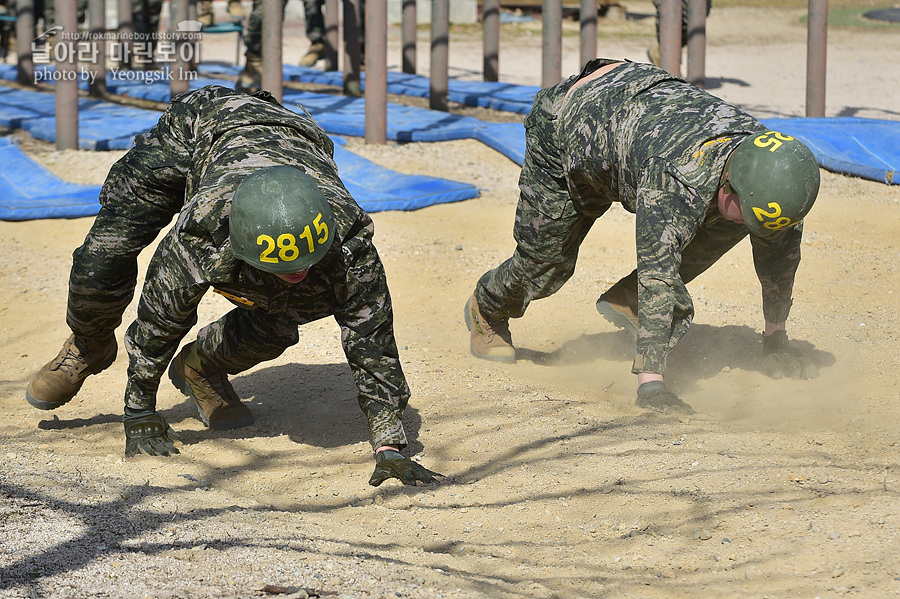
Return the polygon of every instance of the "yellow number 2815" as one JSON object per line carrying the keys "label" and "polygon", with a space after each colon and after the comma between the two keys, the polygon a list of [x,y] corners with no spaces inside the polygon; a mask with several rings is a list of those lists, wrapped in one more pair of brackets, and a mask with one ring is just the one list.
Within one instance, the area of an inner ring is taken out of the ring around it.
{"label": "yellow number 2815", "polygon": [[[317,245],[322,245],[329,239],[328,225],[322,221],[322,216],[320,212],[313,221],[316,232],[315,236],[309,225],[306,225],[302,232],[295,237],[292,233],[283,233],[274,238],[270,235],[264,234],[257,236],[256,244],[264,247],[260,254],[260,261],[268,263],[290,262],[297,259],[301,253],[300,247],[307,246],[309,254],[314,254]],[[306,240],[305,244],[297,245],[299,239]]]}

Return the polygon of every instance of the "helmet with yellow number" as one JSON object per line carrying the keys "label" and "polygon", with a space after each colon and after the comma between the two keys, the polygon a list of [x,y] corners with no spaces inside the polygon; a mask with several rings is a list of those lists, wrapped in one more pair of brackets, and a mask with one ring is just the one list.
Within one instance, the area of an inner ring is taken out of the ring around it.
{"label": "helmet with yellow number", "polygon": [[790,136],[774,131],[768,131],[746,138],[733,152],[728,165],[728,182],[738,196],[743,219],[752,234],[759,236],[769,236],[785,228],[796,225],[808,214],[817,197],[820,181],[819,169],[814,155],[804,143]]}
{"label": "helmet with yellow number", "polygon": [[260,169],[245,178],[239,185],[232,198],[229,235],[232,249],[235,256],[254,267],[273,274],[290,274],[307,270],[325,255],[333,242],[335,225],[330,205],[322,192],[311,177],[298,168],[287,166],[274,166]]}

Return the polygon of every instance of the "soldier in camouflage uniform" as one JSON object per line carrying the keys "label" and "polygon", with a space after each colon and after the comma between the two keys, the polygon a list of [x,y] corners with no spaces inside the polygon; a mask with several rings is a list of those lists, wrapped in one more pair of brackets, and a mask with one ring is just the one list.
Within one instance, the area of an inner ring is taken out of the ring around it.
{"label": "soldier in camouflage uniform", "polygon": [[[214,25],[215,19],[213,0],[199,0],[197,3],[197,20],[201,23],[203,27],[208,27]],[[234,19],[239,20],[246,16],[242,5],[241,0],[228,0],[227,5],[227,13]]]}
{"label": "soldier in camouflage uniform", "polygon": [[663,376],[667,355],[688,329],[694,309],[685,284],[705,270],[749,233],[761,287],[766,327],[763,351],[770,376],[814,376],[814,366],[789,346],[785,331],[795,273],[799,263],[802,221],[818,193],[819,171],[811,152],[800,141],[769,130],[751,116],[652,65],[596,59],[579,74],[538,93],[526,122],[526,156],[519,181],[520,195],[513,232],[518,246],[510,259],[482,276],[464,311],[474,356],[513,364],[516,358],[507,319],[522,317],[530,301],[554,294],[574,273],[578,249],[592,225],[615,202],[636,215],[637,270],[601,296],[597,306],[602,315],[635,334],[637,346],[632,371],[639,375],[638,405],[654,409],[691,411],[690,407],[664,388]]}
{"label": "soldier in camouflage uniform", "polygon": [[[245,67],[239,75],[236,87],[240,90],[251,93],[259,90],[261,85],[262,43],[262,0],[254,0],[251,14],[248,21],[246,38]],[[307,53],[299,61],[300,66],[312,67],[323,56],[326,49],[323,0],[303,0],[305,13],[306,33],[310,43]],[[365,64],[364,24],[365,20],[365,0],[357,0],[359,15],[357,21],[359,29],[361,63]],[[282,12],[288,1],[283,0]]]}
{"label": "soldier in camouflage uniform", "polygon": [[300,66],[311,67],[322,57],[326,49],[325,36],[324,13],[324,0],[303,0],[304,7],[305,25],[306,34],[309,41],[310,45],[306,53],[300,60]]}
{"label": "soldier in camouflage uniform", "polygon": [[[38,409],[54,409],[68,402],[80,389],[86,377],[111,365],[116,356],[115,330],[134,294],[138,255],[177,214],[176,223],[162,239],[149,266],[135,321],[126,329],[125,344],[130,358],[125,396],[126,455],[144,452],[154,456],[178,453],[171,428],[155,410],[158,384],[168,364],[173,383],[196,402],[202,420],[212,428],[227,429],[252,424],[253,416],[237,396],[226,377],[276,357],[299,340],[298,325],[333,315],[341,327],[342,342],[371,432],[377,465],[372,485],[394,476],[409,484],[435,481],[434,474],[398,453],[408,442],[400,418],[410,396],[394,339],[392,308],[384,270],[372,241],[373,223],[343,186],[333,159],[333,142],[307,113],[300,115],[285,109],[268,94],[248,95],[215,85],[175,97],[153,130],[136,138],[134,148],[113,166],[99,196],[102,207],[83,245],[74,252],[66,320],[73,332],[58,356],[38,372],[26,391],[26,399]],[[198,303],[210,287],[238,306],[207,327],[176,356],[179,343],[196,322]]]}

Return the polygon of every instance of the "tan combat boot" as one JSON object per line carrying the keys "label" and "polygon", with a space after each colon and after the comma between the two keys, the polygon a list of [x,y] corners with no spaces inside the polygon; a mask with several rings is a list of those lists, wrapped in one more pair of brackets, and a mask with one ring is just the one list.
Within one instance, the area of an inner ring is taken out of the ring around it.
{"label": "tan combat boot", "polygon": [[184,347],[178,356],[172,361],[168,373],[173,385],[193,400],[198,409],[201,420],[210,428],[218,430],[229,430],[251,425],[255,420],[251,410],[241,402],[224,372],[212,370],[208,367],[204,369],[195,348],[195,341]]}
{"label": "tan combat boot", "polygon": [[513,364],[516,362],[516,351],[512,343],[508,325],[508,320],[502,319],[490,322],[482,315],[474,295],[472,295],[467,302],[464,315],[466,326],[471,333],[470,342],[471,353],[477,357],[491,361]]}
{"label": "tan combat boot", "polygon": [[204,27],[208,27],[214,25],[214,9],[212,0],[200,0],[197,4],[197,19]]}
{"label": "tan combat boot", "polygon": [[261,75],[262,65],[261,58],[252,57],[248,57],[244,68],[238,78],[236,85],[236,90],[251,94],[261,90]]}
{"label": "tan combat boot", "polygon": [[306,54],[300,60],[299,65],[305,67],[313,67],[317,61],[322,58],[325,51],[325,45],[324,41],[318,41],[311,44]]}
{"label": "tan combat boot", "polygon": [[117,343],[113,336],[105,343],[85,343],[76,338],[74,334],[67,339],[58,355],[38,371],[26,389],[26,399],[33,407],[43,410],[53,410],[70,401],[78,392],[89,375],[98,373],[106,369],[114,362],[117,351]]}
{"label": "tan combat boot", "polygon": [[638,328],[638,303],[637,280],[636,272],[633,272],[616,283],[607,291],[601,295],[596,304],[597,310],[610,322],[616,326],[630,332],[636,339]]}
{"label": "tan combat boot", "polygon": [[235,18],[240,19],[246,16],[246,13],[243,7],[241,0],[228,0],[227,7],[227,11],[231,16]]}

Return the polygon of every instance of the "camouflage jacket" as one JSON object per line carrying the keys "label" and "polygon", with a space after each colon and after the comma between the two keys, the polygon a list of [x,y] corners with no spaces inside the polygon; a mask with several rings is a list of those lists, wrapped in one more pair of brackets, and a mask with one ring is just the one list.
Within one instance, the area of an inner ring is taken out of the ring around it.
{"label": "camouflage jacket", "polygon": [[[526,127],[546,119],[549,135],[555,138],[562,180],[578,212],[598,215],[613,201],[635,214],[639,292],[639,329],[634,371],[663,372],[667,354],[688,329],[695,310],[679,270],[688,247],[703,230],[704,241],[695,245],[709,256],[691,256],[692,260],[711,263],[729,249],[746,231],[746,227],[725,220],[718,212],[716,195],[727,158],[741,141],[753,133],[766,131],[766,127],[750,115],[650,64],[627,63],[575,89],[566,100],[566,92],[583,76],[612,61],[598,58],[587,65],[582,73],[539,93]],[[764,318],[772,322],[783,322],[788,316],[795,273],[799,263],[802,225],[766,239],[751,237],[754,261],[762,289]],[[724,241],[718,244],[708,242],[718,236]]]}
{"label": "camouflage jacket", "polygon": [[[126,342],[130,358],[126,404],[134,408],[153,407],[160,377],[176,351],[179,341],[197,321],[197,305],[210,287],[226,292],[240,308],[285,315],[294,326],[333,315],[340,326],[342,344],[359,392],[358,400],[371,428],[373,446],[407,443],[400,418],[410,396],[394,338],[392,308],[385,273],[373,241],[373,223],[341,183],[333,157],[333,143],[308,115],[296,114],[275,103],[215,86],[176,97],[153,131],[135,141],[134,159],[119,161],[103,190],[103,203],[138,219],[142,209],[182,207],[175,223],[161,241],[151,261],[139,303],[137,320],[127,329]],[[327,254],[310,269],[307,279],[295,286],[251,267],[233,256],[229,241],[230,198],[242,179],[258,168],[286,164],[300,168],[314,179],[331,204],[336,226],[335,239]]]}

